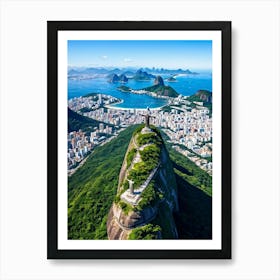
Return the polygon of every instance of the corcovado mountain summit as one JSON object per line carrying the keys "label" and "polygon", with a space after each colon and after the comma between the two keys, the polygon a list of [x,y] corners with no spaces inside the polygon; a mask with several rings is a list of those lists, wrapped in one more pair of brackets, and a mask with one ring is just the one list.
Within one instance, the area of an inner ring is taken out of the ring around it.
{"label": "corcovado mountain summit", "polygon": [[173,215],[178,209],[177,187],[174,173],[168,153],[158,130],[150,124],[151,115],[148,108],[145,118],[146,121],[145,126],[141,126],[136,129],[133,134],[126,152],[125,156],[119,176],[118,190],[113,203],[110,209],[107,222],[107,229],[108,239],[113,240],[142,239],[174,239],[178,238],[178,234]]}

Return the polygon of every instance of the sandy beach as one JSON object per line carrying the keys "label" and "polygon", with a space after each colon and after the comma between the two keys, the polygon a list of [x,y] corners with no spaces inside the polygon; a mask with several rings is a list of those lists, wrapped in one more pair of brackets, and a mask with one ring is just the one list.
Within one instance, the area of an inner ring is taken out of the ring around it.
{"label": "sandy beach", "polygon": [[[116,104],[124,103],[122,102],[117,102],[119,103],[115,103],[112,105],[104,105],[104,107],[108,109],[121,110],[130,110],[141,111],[145,111],[148,109],[146,108],[129,108],[119,107],[115,107]],[[167,105],[169,104],[164,105],[159,107],[152,108],[149,108],[151,112],[152,110],[156,111],[160,110]]]}

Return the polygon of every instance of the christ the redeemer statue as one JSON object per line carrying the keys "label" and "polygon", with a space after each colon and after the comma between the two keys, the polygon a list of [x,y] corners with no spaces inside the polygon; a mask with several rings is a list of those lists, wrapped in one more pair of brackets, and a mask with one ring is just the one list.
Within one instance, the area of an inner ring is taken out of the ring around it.
{"label": "christ the redeemer statue", "polygon": [[148,129],[150,126],[150,118],[154,117],[152,116],[151,116],[149,107],[147,107],[147,114],[145,115],[141,115],[145,117],[145,125]]}
{"label": "christ the redeemer statue", "polygon": [[153,116],[151,116],[149,107],[147,107],[147,114],[143,115],[141,115],[145,117],[145,126],[142,130],[142,133],[149,133],[153,131],[150,128],[150,118],[156,118]]}

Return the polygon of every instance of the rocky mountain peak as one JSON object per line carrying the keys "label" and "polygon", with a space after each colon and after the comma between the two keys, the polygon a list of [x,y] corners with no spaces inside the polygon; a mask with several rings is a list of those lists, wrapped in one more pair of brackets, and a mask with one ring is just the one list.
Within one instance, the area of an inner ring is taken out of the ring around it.
{"label": "rocky mountain peak", "polygon": [[157,76],[154,81],[154,85],[157,85],[164,86],[164,82],[162,77],[161,76]]}
{"label": "rocky mountain peak", "polygon": [[[119,176],[119,182],[117,194],[109,213],[107,224],[107,233],[109,239],[160,239],[167,235],[170,238],[177,238],[177,231],[173,217],[173,212],[178,209],[177,187],[174,172],[170,160],[159,131],[153,127],[149,127],[149,132],[146,127],[140,126],[135,131],[132,137],[125,156]],[[168,221],[161,222],[160,218],[163,213],[169,217]]]}

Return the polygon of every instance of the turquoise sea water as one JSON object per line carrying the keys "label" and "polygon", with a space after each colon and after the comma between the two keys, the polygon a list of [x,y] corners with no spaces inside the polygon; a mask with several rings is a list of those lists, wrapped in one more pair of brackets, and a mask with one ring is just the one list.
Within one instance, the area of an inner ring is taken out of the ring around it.
{"label": "turquoise sea water", "polygon": [[[140,109],[149,107],[154,108],[162,106],[166,104],[166,99],[155,98],[147,95],[140,95],[129,93],[124,93],[117,90],[117,87],[122,84],[116,83],[108,83],[107,79],[103,78],[97,78],[99,79],[79,80],[72,80],[68,79],[68,99],[85,95],[89,93],[98,93],[107,94],[123,100],[123,103],[116,105],[116,107],[129,108],[138,108]],[[177,82],[169,82],[165,81],[165,85],[169,85],[175,89],[179,94],[186,96],[192,95],[201,89],[212,91],[212,74],[198,74],[200,75],[177,76],[176,78]],[[153,80],[149,81],[141,81],[129,80],[125,85],[133,89],[141,89],[153,85]],[[165,79],[167,77],[161,76]]]}

